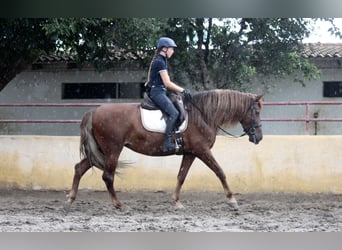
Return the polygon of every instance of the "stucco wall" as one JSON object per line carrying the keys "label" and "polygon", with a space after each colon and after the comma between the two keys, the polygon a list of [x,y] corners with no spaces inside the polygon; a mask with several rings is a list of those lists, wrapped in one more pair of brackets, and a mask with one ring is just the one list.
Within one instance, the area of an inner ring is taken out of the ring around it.
{"label": "stucco wall", "polygon": [[[236,139],[218,136],[213,153],[227,176],[228,182],[233,191],[241,193],[258,192],[323,192],[342,193],[342,153],[342,136],[265,136],[264,140],[258,145],[253,145],[245,138]],[[0,188],[44,189],[63,190],[69,190],[72,182],[74,164],[79,161],[79,137],[43,136],[0,136]],[[176,178],[182,156],[158,157],[152,157],[141,155],[125,149],[119,159],[131,163],[121,170],[121,174],[116,179],[116,188],[123,191],[136,190],[173,190],[176,183]],[[196,160],[184,185],[184,190],[207,191],[221,192],[222,188],[216,176],[200,161]],[[81,182],[80,188],[100,190],[106,190],[101,178],[102,171],[95,168],[88,171]]]}

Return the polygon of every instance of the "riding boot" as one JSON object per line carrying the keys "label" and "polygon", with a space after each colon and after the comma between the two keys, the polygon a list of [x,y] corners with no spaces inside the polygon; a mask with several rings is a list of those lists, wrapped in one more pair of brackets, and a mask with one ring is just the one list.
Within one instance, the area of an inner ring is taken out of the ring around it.
{"label": "riding boot", "polygon": [[174,129],[175,121],[172,120],[168,120],[166,128],[164,141],[163,146],[163,152],[166,152],[175,151],[176,146],[174,142],[172,142],[172,133]]}
{"label": "riding boot", "polygon": [[175,151],[176,146],[175,143],[172,142],[172,133],[168,133],[170,134],[165,134],[165,137],[163,147],[163,152],[166,152]]}

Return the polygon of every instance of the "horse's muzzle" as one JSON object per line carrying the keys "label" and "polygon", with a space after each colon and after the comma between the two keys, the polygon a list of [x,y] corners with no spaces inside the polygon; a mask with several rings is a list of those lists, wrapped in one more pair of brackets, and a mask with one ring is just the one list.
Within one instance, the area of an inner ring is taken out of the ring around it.
{"label": "horse's muzzle", "polygon": [[258,135],[254,133],[252,134],[250,134],[249,137],[249,141],[255,144],[257,144],[261,141],[263,137],[262,135]]}

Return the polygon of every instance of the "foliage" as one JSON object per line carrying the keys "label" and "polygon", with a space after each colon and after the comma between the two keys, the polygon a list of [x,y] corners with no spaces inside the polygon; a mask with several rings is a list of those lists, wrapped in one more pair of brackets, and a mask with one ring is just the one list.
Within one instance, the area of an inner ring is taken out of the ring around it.
{"label": "foliage", "polygon": [[170,36],[175,40],[178,46],[177,51],[169,64],[174,80],[193,89],[228,88],[233,88],[237,89],[248,88],[253,78],[258,75],[262,75],[265,79],[269,76],[282,77],[292,75],[294,80],[302,83],[319,75],[318,69],[300,56],[300,43],[309,33],[308,20],[299,18],[236,18],[232,19],[206,18],[58,18],[50,19],[0,19],[1,35],[0,50],[1,56],[0,69],[2,73],[11,68],[16,67],[18,60],[29,62],[37,55],[43,53],[49,53],[74,55],[81,67],[84,62],[93,64],[98,70],[103,70],[113,67],[114,62],[120,60],[128,60],[133,57],[138,59],[147,70],[157,39],[161,36]]}
{"label": "foliage", "polygon": [[92,18],[94,19],[84,18],[62,18],[51,20],[44,28],[48,34],[54,36],[56,43],[57,52],[61,54],[69,53],[76,56],[80,64],[87,62],[91,62],[97,69],[102,70],[112,67],[115,57],[121,52],[119,56],[130,60],[130,56],[125,58],[126,53],[130,52],[134,52],[140,59],[144,59],[146,53],[141,53],[152,47],[159,34],[158,31],[162,25],[158,25],[160,21],[153,19],[138,19],[136,18],[128,19]]}
{"label": "foliage", "polygon": [[27,19],[24,18],[20,19],[0,19],[0,85],[0,89],[19,72],[35,59],[39,54],[48,53],[54,48],[53,40],[44,32],[42,28],[46,23],[48,19]]}
{"label": "foliage", "polygon": [[342,32],[340,28],[340,27],[337,26],[334,21],[334,18],[321,18],[321,20],[331,23],[329,24],[331,25],[328,31],[332,34],[331,35],[335,36],[341,39],[342,39]]}
{"label": "foliage", "polygon": [[175,79],[182,83],[190,80],[189,85],[193,88],[199,89],[222,88],[248,89],[253,78],[258,75],[262,75],[265,80],[270,76],[280,77],[293,76],[294,80],[303,83],[307,80],[317,78],[320,72],[316,67],[300,56],[301,40],[310,34],[307,28],[308,20],[301,19],[281,18],[270,19],[266,18],[217,19],[209,18],[194,18],[180,19],[174,18],[168,20],[168,28],[164,33],[175,39],[179,45],[176,54],[171,63],[175,74]]}

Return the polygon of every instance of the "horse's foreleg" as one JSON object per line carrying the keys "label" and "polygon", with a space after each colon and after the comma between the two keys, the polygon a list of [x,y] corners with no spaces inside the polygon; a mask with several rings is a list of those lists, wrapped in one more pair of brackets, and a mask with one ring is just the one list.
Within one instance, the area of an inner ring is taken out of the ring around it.
{"label": "horse's foreleg", "polygon": [[188,155],[184,155],[182,161],[178,174],[177,179],[177,183],[176,188],[173,195],[172,196],[174,204],[176,208],[183,208],[183,206],[180,201],[179,202],[181,188],[184,182],[190,168],[195,158],[195,156],[191,154],[186,154]]}
{"label": "horse's foreleg", "polygon": [[111,199],[113,203],[114,207],[119,209],[122,208],[122,204],[121,203],[118,199],[114,188],[114,180],[115,172],[117,165],[118,161],[117,157],[108,157],[110,158],[106,160],[105,167],[102,177],[102,178],[105,183]]}
{"label": "horse's foreleg", "polygon": [[77,191],[78,191],[79,183],[81,178],[87,171],[90,167],[91,167],[87,158],[85,159],[75,165],[74,176],[71,190],[67,196],[68,200],[67,202],[70,204],[76,199]]}
{"label": "horse's foreleg", "polygon": [[204,153],[198,156],[216,175],[219,179],[220,180],[227,198],[228,198],[228,203],[232,208],[237,209],[238,205],[236,200],[233,194],[230,189],[226,180],[226,177],[222,169],[216,161],[212,154],[210,150],[209,150]]}

